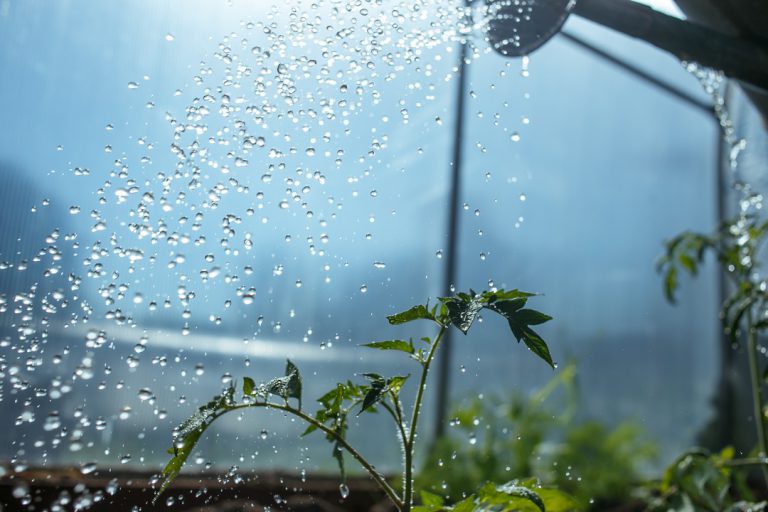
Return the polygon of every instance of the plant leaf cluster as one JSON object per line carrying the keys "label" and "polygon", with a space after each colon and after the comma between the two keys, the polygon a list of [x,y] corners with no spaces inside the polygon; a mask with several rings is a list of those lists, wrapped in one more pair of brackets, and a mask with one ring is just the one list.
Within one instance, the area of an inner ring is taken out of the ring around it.
{"label": "plant leaf cluster", "polygon": [[[682,270],[695,277],[704,263],[707,254],[712,253],[725,271],[734,280],[735,290],[722,304],[721,317],[724,331],[733,344],[737,344],[746,320],[746,314],[754,308],[764,312],[768,305],[768,288],[765,282],[753,279],[758,266],[758,255],[768,231],[768,221],[761,221],[753,215],[744,215],[722,223],[713,234],[705,234],[688,231],[681,233],[665,244],[665,254],[657,261],[657,269],[663,276],[664,292],[667,299],[674,304],[676,300],[676,293],[680,285],[679,276]],[[752,327],[763,330],[768,326],[768,319],[760,319]]]}
{"label": "plant leaf cluster", "polygon": [[[343,482],[346,475],[344,453],[351,455],[369,474],[388,496],[400,511],[409,512],[413,510],[413,456],[418,422],[429,369],[446,330],[452,326],[466,334],[481,311],[486,310],[499,314],[506,319],[515,338],[554,369],[554,364],[546,342],[530,327],[550,321],[551,317],[535,310],[524,308],[527,302],[534,294],[517,290],[475,293],[471,291],[439,299],[435,306],[419,305],[387,317],[390,324],[397,325],[417,320],[427,320],[436,323],[440,330],[434,338],[424,337],[418,347],[412,342],[396,339],[369,343],[363,346],[376,350],[403,352],[420,365],[421,372],[410,420],[406,416],[399,396],[410,374],[385,377],[375,373],[361,373],[366,382],[359,383],[348,381],[339,383],[317,400],[319,407],[313,416],[302,410],[302,379],[298,368],[289,359],[284,375],[260,384],[250,377],[243,377],[241,402],[235,400],[236,387],[232,385],[222,394],[203,406],[176,430],[173,448],[169,451],[173,456],[162,473],[163,479],[155,499],[166,489],[177,476],[202,435],[215,419],[228,412],[249,408],[267,408],[279,410],[297,417],[308,424],[304,436],[320,429],[332,446],[332,455],[337,460]],[[401,496],[346,439],[350,415],[373,412],[384,409],[393,420],[405,455],[403,473],[404,490]],[[492,486],[480,489],[471,502],[465,501],[445,510],[501,511],[514,510],[531,510],[544,512],[544,504],[549,498],[555,505],[546,507],[550,512],[567,509],[557,508],[558,499],[564,502],[565,498],[530,483],[518,482],[496,487]]]}
{"label": "plant leaf cluster", "polygon": [[441,496],[424,491],[421,492],[421,505],[414,507],[413,512],[572,512],[580,509],[579,504],[570,496],[552,487],[543,486],[535,479],[514,480],[501,485],[490,483],[485,484],[474,493],[468,496],[452,506],[445,504]]}
{"label": "plant leaf cluster", "polygon": [[[471,494],[486,482],[495,482],[535,475],[545,484],[569,493],[584,510],[601,511],[627,501],[637,483],[643,480],[642,469],[655,459],[656,449],[637,424],[627,422],[610,429],[597,422],[576,420],[580,401],[575,363],[571,362],[564,365],[550,381],[530,395],[516,393],[472,399],[451,411],[451,427],[445,435],[434,443],[422,465],[416,480],[418,487],[446,498]],[[466,438],[472,438],[475,443],[468,443]]]}
{"label": "plant leaf cluster", "polygon": [[654,497],[649,500],[648,512],[682,512],[694,510],[705,512],[768,512],[768,502],[754,502],[754,497],[748,487],[743,473],[734,471],[732,467],[734,450],[730,447],[717,454],[711,454],[701,450],[687,452],[680,456],[666,469],[662,479],[656,487]]}

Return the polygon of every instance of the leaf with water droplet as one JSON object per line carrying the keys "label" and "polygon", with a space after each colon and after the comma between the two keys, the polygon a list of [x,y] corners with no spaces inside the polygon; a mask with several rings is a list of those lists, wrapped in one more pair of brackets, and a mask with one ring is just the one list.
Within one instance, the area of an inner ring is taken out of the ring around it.
{"label": "leaf with water droplet", "polygon": [[413,354],[415,349],[412,342],[408,342],[401,340],[389,340],[385,341],[374,342],[361,345],[363,346],[381,350],[392,350],[401,351],[405,352],[409,354]]}
{"label": "leaf with water droplet", "polygon": [[471,295],[460,293],[453,297],[439,299],[447,308],[449,322],[466,334],[480,311],[484,306],[484,301],[482,296],[475,295],[473,291]]}
{"label": "leaf with water droplet", "polygon": [[387,316],[387,319],[391,325],[397,325],[413,321],[413,320],[422,319],[435,320],[434,315],[423,305],[417,305],[403,312],[393,315]]}
{"label": "leaf with water droplet", "polygon": [[541,512],[546,512],[545,504],[537,492],[527,486],[523,485],[517,481],[513,481],[506,484],[498,486],[491,484],[487,484],[480,489],[475,503],[480,506],[474,510],[494,510],[499,506],[503,510],[512,510],[521,511],[538,510]]}
{"label": "leaf with water droplet", "polygon": [[234,403],[233,399],[235,391],[234,385],[230,384],[226,391],[198,409],[196,413],[185,420],[177,429],[172,447],[167,451],[173,456],[164,468],[162,472],[164,480],[151,502],[155,503],[159,497],[171,484],[179,474],[184,464],[202,435],[215,419],[228,410]]}
{"label": "leaf with water droplet", "polygon": [[366,393],[360,410],[358,415],[364,412],[373,412],[372,407],[386,398],[387,393],[392,393],[397,396],[406,380],[408,379],[409,375],[403,376],[396,376],[386,379],[380,375],[375,373],[367,373],[362,375],[371,382],[370,386],[365,387]]}
{"label": "leaf with water droplet", "polygon": [[249,377],[244,377],[243,380],[243,394],[247,396],[251,396],[256,388],[254,380]]}
{"label": "leaf with water droplet", "polygon": [[298,402],[298,409],[301,410],[302,398],[302,380],[297,366],[292,361],[287,360],[285,375],[289,378],[286,388],[286,401],[290,398],[295,398]]}

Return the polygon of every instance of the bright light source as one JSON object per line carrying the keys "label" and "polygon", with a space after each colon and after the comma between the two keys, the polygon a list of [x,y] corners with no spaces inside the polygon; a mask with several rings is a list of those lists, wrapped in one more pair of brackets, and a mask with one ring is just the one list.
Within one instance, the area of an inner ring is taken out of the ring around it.
{"label": "bright light source", "polygon": [[677,5],[673,0],[633,0],[639,3],[648,5],[657,10],[666,14],[680,18],[685,20],[685,16]]}

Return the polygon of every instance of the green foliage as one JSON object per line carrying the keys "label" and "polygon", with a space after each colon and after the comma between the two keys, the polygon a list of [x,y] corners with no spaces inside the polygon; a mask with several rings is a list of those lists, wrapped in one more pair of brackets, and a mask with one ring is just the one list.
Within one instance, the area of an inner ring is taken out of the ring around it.
{"label": "green foliage", "polygon": [[[762,282],[753,278],[758,265],[758,253],[768,232],[768,222],[760,222],[757,217],[745,215],[727,222],[723,222],[713,234],[708,235],[687,231],[677,236],[665,244],[666,251],[657,263],[657,269],[663,276],[665,297],[672,303],[676,302],[676,293],[679,287],[679,273],[684,270],[692,276],[696,276],[708,253],[713,253],[725,272],[732,277],[735,287],[731,296],[722,305],[721,317],[724,332],[733,343],[738,343],[742,327],[745,327],[746,313],[755,308],[764,312],[768,303],[768,289]],[[768,328],[768,321],[763,320],[753,326],[760,329]]]}
{"label": "green foliage", "polygon": [[[758,334],[768,329],[768,281],[759,275],[759,252],[768,233],[768,222],[761,221],[757,215],[743,211],[736,219],[722,223],[712,235],[685,232],[666,243],[666,254],[658,261],[658,269],[664,276],[664,287],[667,298],[673,303],[679,283],[678,275],[681,268],[695,277],[707,253],[713,253],[733,284],[732,293],[722,304],[721,317],[724,332],[735,347],[743,336],[747,339],[746,351],[749,363],[753,409],[757,441],[758,465],[747,461],[732,461],[732,450],[714,456],[703,452],[691,452],[684,454],[668,468],[659,488],[660,495],[651,502],[651,510],[698,510],[713,511],[764,510],[767,504],[736,501],[733,482],[744,482],[745,472],[731,471],[731,467],[757,465],[762,471],[765,483],[768,487],[768,469],[764,460],[768,444],[765,426],[765,405],[762,389],[768,373],[768,368],[760,369]],[[739,485],[743,492],[747,485]]]}
{"label": "green foliage", "polygon": [[[441,496],[454,498],[470,494],[486,482],[496,482],[537,474],[544,482],[571,494],[582,509],[602,510],[604,505],[625,500],[630,496],[632,487],[641,479],[641,468],[655,457],[655,447],[643,437],[639,427],[626,422],[612,431],[594,422],[576,423],[573,415],[578,406],[575,364],[569,363],[548,383],[529,397],[513,394],[503,399],[492,397],[471,400],[468,404],[453,411],[452,427],[449,433],[434,444],[417,478],[416,486]],[[468,443],[466,439],[474,439],[474,444]]]}
{"label": "green foliage", "polygon": [[525,480],[514,480],[501,485],[497,485],[489,483],[482,486],[474,493],[452,506],[445,505],[444,500],[441,496],[427,492],[421,491],[421,505],[413,508],[413,512],[441,512],[445,511],[460,512],[572,512],[580,510],[578,503],[570,496],[554,488],[542,486],[535,478]]}
{"label": "green foliage", "polygon": [[[171,484],[202,435],[215,419],[228,412],[249,408],[265,408],[276,409],[297,417],[308,424],[304,436],[320,429],[332,447],[332,455],[337,461],[343,482],[345,478],[345,453],[352,456],[370,475],[400,510],[406,512],[413,510],[413,494],[412,461],[418,421],[429,369],[446,330],[452,326],[466,334],[481,310],[488,310],[504,316],[518,342],[523,341],[531,351],[554,368],[547,344],[530,326],[547,322],[552,318],[535,310],[522,308],[533,294],[516,290],[478,293],[472,291],[438,299],[439,303],[430,309],[428,305],[417,305],[403,312],[387,317],[390,324],[397,325],[417,320],[428,320],[438,325],[439,331],[435,339],[421,338],[426,347],[416,349],[412,341],[390,340],[369,343],[363,346],[381,351],[405,352],[421,366],[421,375],[409,424],[405,417],[399,395],[410,375],[382,376],[375,373],[363,373],[366,383],[339,383],[318,399],[319,407],[313,416],[302,411],[302,380],[298,369],[290,360],[286,364],[285,375],[260,384],[250,377],[243,377],[242,401],[235,401],[235,385],[200,409],[177,429],[172,450],[173,456],[163,472],[164,479],[154,500]],[[375,469],[347,440],[348,416],[354,410],[359,414],[376,411],[378,407],[386,411],[395,423],[405,456],[403,472],[404,489],[402,495],[398,494]],[[442,499],[428,493],[421,495],[424,502],[420,510],[486,511],[490,512],[523,511],[545,512],[545,503],[549,512],[565,511],[570,498],[552,489],[540,488],[537,483],[519,481],[500,486],[486,485],[475,494],[452,507],[444,505]],[[272,401],[275,396],[282,401]]]}
{"label": "green foliage", "polygon": [[694,451],[683,454],[667,468],[662,479],[655,487],[655,494],[649,501],[648,512],[680,512],[695,511],[718,512],[737,512],[741,511],[758,512],[768,510],[768,502],[753,503],[752,496],[739,496],[738,489],[747,490],[746,486],[738,480],[743,474],[733,470],[731,466],[734,462],[733,457],[733,449],[729,448],[718,454],[712,455],[704,451]]}
{"label": "green foliage", "polygon": [[557,448],[552,458],[554,467],[552,484],[574,495],[581,503],[590,504],[592,509],[599,510],[605,505],[625,501],[632,496],[632,490],[641,479],[641,469],[644,464],[654,459],[657,453],[655,445],[645,438],[641,429],[637,424],[625,422],[610,430],[604,425],[594,421],[591,421],[568,427],[562,442]]}

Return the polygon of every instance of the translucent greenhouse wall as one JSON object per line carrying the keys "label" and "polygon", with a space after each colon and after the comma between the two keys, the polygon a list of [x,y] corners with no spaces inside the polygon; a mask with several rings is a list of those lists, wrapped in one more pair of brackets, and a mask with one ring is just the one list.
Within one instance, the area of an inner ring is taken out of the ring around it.
{"label": "translucent greenhouse wall", "polygon": [[[379,339],[432,334],[387,326],[384,316],[442,293],[455,102],[458,15],[450,5],[430,1],[392,5],[286,2],[271,8],[252,2],[111,2],[0,1],[0,97],[5,98],[0,129],[0,262],[2,385],[0,427],[6,432],[0,455],[17,470],[28,465],[131,465],[155,471],[165,459],[171,430],[202,401],[244,374],[262,380],[281,373],[288,356],[303,369],[307,397],[318,396],[336,381],[362,371],[405,372],[397,359],[373,359],[356,345]],[[712,119],[557,38],[526,61],[505,60],[489,51],[477,26],[467,34],[470,42],[459,237],[457,288],[517,287],[543,293],[535,305],[556,318],[542,330],[558,362],[577,361],[584,417],[638,421],[669,454],[691,445],[710,417],[719,367],[716,278],[712,269],[686,286],[677,306],[666,304],[654,265],[664,240],[687,228],[707,230],[716,222],[716,130]],[[279,416],[250,414],[222,420],[201,445],[193,466],[333,469],[321,436],[296,441],[302,429]],[[467,339],[456,337],[450,378],[453,398],[528,391],[553,376],[489,318]],[[699,85],[671,58],[575,19],[566,26],[696,94]],[[361,429],[351,434],[384,470],[396,467],[399,451],[382,426],[360,418]],[[434,422],[434,403],[428,403],[425,438]]]}

